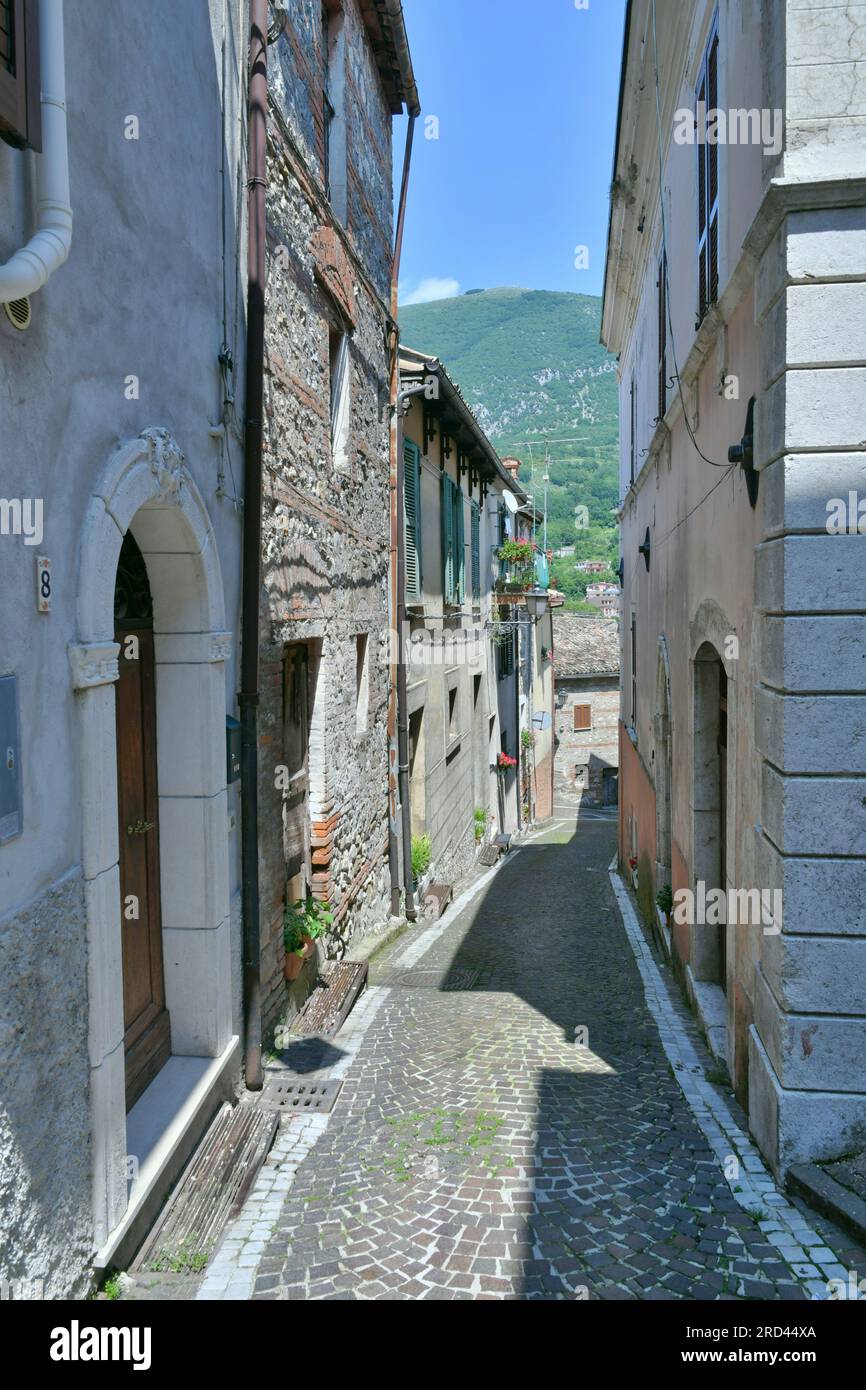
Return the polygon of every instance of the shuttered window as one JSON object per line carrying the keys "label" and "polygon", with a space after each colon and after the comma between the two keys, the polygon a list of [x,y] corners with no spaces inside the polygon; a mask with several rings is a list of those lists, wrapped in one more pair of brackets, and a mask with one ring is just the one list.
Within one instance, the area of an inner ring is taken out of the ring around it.
{"label": "shuttered window", "polygon": [[464,495],[459,487],[455,485],[454,492],[456,553],[455,558],[456,604],[461,605],[465,598],[465,548]]}
{"label": "shuttered window", "polygon": [[[717,16],[713,22],[699,77],[696,97],[698,172],[698,245],[699,264],[698,287],[698,322],[702,321],[708,310],[718,297],[719,207],[719,166],[716,117],[708,117],[718,109],[718,77],[719,45],[718,22]],[[713,144],[707,138],[708,128],[713,137]]]}
{"label": "shuttered window", "polygon": [[0,0],[0,138],[17,147],[28,147],[41,150],[40,67],[39,62],[38,0]]}
{"label": "shuttered window", "polygon": [[587,704],[576,705],[573,708],[573,728],[575,732],[582,731],[588,731],[592,729],[591,709],[591,705]]}
{"label": "shuttered window", "polygon": [[480,520],[481,516],[479,504],[471,500],[470,504],[471,526],[471,554],[472,576],[472,596],[475,601],[480,600],[481,594],[480,530]]}
{"label": "shuttered window", "polygon": [[441,480],[442,544],[443,568],[443,598],[446,605],[459,606],[464,600],[465,546],[463,493],[447,473],[442,473]]}
{"label": "shuttered window", "polygon": [[421,475],[420,468],[421,452],[419,447],[410,440],[404,440],[404,498],[405,520],[405,569],[406,603],[420,603],[423,593],[421,511]]}

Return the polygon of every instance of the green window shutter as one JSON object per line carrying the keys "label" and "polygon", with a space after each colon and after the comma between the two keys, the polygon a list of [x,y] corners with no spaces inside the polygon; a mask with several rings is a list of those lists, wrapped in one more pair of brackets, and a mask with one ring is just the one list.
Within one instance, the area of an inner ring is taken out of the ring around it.
{"label": "green window shutter", "polygon": [[460,487],[456,486],[454,490],[455,522],[455,601],[458,605],[463,603],[465,596],[465,521],[464,495]]}
{"label": "green window shutter", "polygon": [[480,508],[474,500],[471,504],[471,555],[472,577],[472,596],[474,600],[479,600],[481,596],[480,543]]}
{"label": "green window shutter", "polygon": [[410,440],[404,440],[404,503],[405,525],[405,568],[406,602],[417,603],[423,598],[421,515],[421,482],[420,465],[421,453],[419,447]]}
{"label": "green window shutter", "polygon": [[448,474],[442,473],[441,478],[442,553],[443,567],[443,601],[446,605],[454,603],[455,574],[454,559],[454,508],[453,499],[454,485]]}

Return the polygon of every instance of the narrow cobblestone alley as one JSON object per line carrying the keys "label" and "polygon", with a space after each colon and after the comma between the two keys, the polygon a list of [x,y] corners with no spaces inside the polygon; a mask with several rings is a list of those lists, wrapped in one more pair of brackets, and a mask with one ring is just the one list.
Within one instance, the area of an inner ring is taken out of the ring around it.
{"label": "narrow cobblestone alley", "polygon": [[343,1090],[330,1116],[287,1121],[245,1211],[228,1233],[198,1296],[206,1298],[621,1298],[818,1297],[827,1279],[844,1272],[836,1255],[792,1207],[790,1223],[775,1222],[771,1204],[782,1200],[764,1174],[768,1205],[749,1213],[739,1203],[668,1062],[606,872],[615,844],[615,822],[601,817],[554,828],[520,848],[452,920],[401,939],[375,963],[371,986],[329,1050],[330,1073],[346,1070]]}

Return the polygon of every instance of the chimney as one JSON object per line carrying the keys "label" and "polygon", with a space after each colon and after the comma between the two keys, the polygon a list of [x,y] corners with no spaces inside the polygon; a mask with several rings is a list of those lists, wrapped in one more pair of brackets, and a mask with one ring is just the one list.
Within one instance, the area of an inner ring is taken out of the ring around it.
{"label": "chimney", "polygon": [[519,472],[521,465],[521,460],[515,457],[506,457],[501,460],[505,468],[511,475],[515,483],[518,481]]}

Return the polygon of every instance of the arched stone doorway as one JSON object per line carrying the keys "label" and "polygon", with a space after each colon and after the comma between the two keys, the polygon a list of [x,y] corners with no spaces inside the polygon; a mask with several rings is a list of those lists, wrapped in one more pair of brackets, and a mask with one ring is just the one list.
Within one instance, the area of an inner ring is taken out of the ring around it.
{"label": "arched stone doorway", "polygon": [[78,640],[69,650],[79,715],[83,837],[82,850],[88,925],[88,990],[95,1242],[100,1247],[123,1218],[128,1200],[121,894],[119,854],[116,705],[114,685],[119,673],[114,608],[117,568],[124,536],[131,531],[146,566],[153,603],[158,788],[160,908],[166,1006],[171,1019],[171,1058],[218,1058],[231,1043],[231,978],[225,746],[225,661],[231,652],[231,634],[225,631],[224,596],[216,543],[205,505],[175,441],[162,429],[150,429],[115,452],[98,482],[86,514],[81,541],[77,607]]}
{"label": "arched stone doorway", "polygon": [[[709,641],[698,648],[693,665],[693,868],[696,892],[696,909],[715,890],[727,891],[727,810],[729,802],[727,752],[727,675],[720,655]],[[717,921],[718,911],[709,910],[705,921],[697,920],[693,924],[691,966],[696,980],[713,982],[726,991],[727,985],[728,929],[725,911]]]}
{"label": "arched stone doorway", "polygon": [[670,675],[666,640],[663,634],[659,639],[657,677],[655,743],[656,843],[656,889],[671,883],[672,861],[672,741]]}

